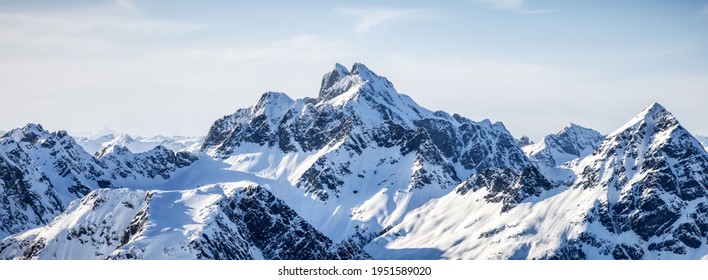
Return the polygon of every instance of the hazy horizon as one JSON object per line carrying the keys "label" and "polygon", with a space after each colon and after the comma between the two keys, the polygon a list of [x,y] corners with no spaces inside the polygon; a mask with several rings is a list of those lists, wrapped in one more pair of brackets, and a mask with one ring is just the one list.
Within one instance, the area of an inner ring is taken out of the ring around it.
{"label": "hazy horizon", "polygon": [[485,119],[502,122],[516,138],[527,134],[534,142],[571,122],[609,134],[654,101],[664,105],[693,135],[708,135],[705,112],[708,99],[708,1],[675,2],[657,1],[552,1],[482,0],[457,2],[389,1],[302,3],[279,1],[266,3],[225,2],[210,6],[178,1],[0,1],[0,87],[3,109],[0,113],[0,131],[37,123],[49,130],[66,130],[73,133],[95,131],[105,127],[133,135],[205,135],[214,120],[255,104],[264,91],[281,91],[294,98],[317,97],[321,76],[339,63],[349,67],[357,61],[390,80],[399,92],[408,95],[425,108],[459,114],[477,121]]}

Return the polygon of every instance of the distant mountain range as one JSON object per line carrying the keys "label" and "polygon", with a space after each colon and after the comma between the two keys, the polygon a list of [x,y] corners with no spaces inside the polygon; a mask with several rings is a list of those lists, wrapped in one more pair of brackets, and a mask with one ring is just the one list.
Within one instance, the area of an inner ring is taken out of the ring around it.
{"label": "distant mountain range", "polygon": [[108,136],[95,138],[71,138],[65,131],[49,132],[34,123],[0,136],[0,258],[11,259],[708,259],[708,154],[697,138],[686,131],[668,110],[655,102],[608,136],[572,123],[535,144],[527,138],[516,140],[500,122],[470,120],[460,115],[426,109],[396,90],[391,82],[359,63],[348,69],[338,64],[322,78],[318,97],[293,100],[284,93],[266,92],[255,105],[216,120],[205,138]]}
{"label": "distant mountain range", "polygon": [[108,134],[92,137],[75,137],[76,142],[87,152],[91,154],[100,155],[116,146],[121,146],[127,148],[132,152],[139,153],[147,151],[161,145],[171,150],[176,151],[198,152],[201,147],[204,137],[168,136],[155,136],[151,137],[133,136],[124,133],[120,134]]}

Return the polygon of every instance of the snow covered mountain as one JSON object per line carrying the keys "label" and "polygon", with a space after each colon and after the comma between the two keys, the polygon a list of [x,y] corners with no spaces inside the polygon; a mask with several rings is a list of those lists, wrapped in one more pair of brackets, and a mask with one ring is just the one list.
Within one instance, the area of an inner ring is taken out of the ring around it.
{"label": "snow covered mountain", "polygon": [[708,259],[708,154],[671,114],[658,104],[652,104],[621,128],[607,136],[592,154],[582,159],[574,168],[578,178],[568,188],[562,187],[545,192],[537,198],[527,199],[505,213],[502,205],[481,203],[488,194],[486,189],[467,191],[469,187],[462,183],[456,191],[412,211],[403,221],[369,244],[365,249],[375,258],[521,259]]}
{"label": "snow covered mountain", "polygon": [[108,134],[95,137],[74,137],[75,141],[87,152],[93,155],[97,152],[103,147],[104,143],[107,143],[116,138],[113,134]]}
{"label": "snow covered mountain", "polygon": [[[579,177],[573,187],[584,189],[602,189],[605,193],[586,217],[588,223],[604,226],[604,230],[598,230],[595,239],[599,240],[608,233],[619,235],[627,234],[620,244],[625,258],[641,258],[644,253],[656,257],[696,253],[704,257],[708,251],[708,178],[708,154],[694,137],[682,127],[676,119],[661,105],[654,103],[621,128],[610,134],[596,152],[582,160],[575,169]],[[593,246],[590,242],[578,239],[577,244],[567,245],[571,247]]]}
{"label": "snow covered mountain", "polygon": [[115,153],[99,159],[87,153],[64,131],[49,133],[39,125],[29,124],[22,128],[13,130],[0,138],[0,214],[0,236],[4,236],[46,224],[65,209],[70,202],[87,194],[93,189],[131,185],[154,184],[168,179],[175,170],[189,165],[199,158],[189,153],[176,153],[161,147],[141,154]]}
{"label": "snow covered mountain", "polygon": [[[334,69],[323,77],[319,97],[293,100],[283,93],[270,92],[263,95],[255,106],[240,110],[215,122],[207,135],[202,151],[215,158],[223,159],[233,169],[276,180],[284,180],[304,191],[306,196],[285,198],[301,215],[335,241],[355,236],[375,234],[399,222],[407,212],[422,205],[431,199],[445,195],[466,178],[473,175],[493,190],[489,200],[504,201],[509,205],[550,187],[516,144],[515,140],[502,124],[488,121],[475,122],[458,115],[450,115],[444,112],[432,112],[420,106],[407,96],[399,93],[387,79],[376,74],[361,64],[355,64],[350,71],[337,63]],[[492,186],[494,180],[501,177],[519,183],[510,188]]]}
{"label": "snow covered mountain", "polygon": [[538,143],[522,146],[522,149],[533,163],[543,175],[547,179],[556,185],[568,185],[576,178],[575,174],[572,170],[572,161],[586,156],[592,153],[600,144],[605,137],[598,132],[571,123],[555,134],[547,135]]}
{"label": "snow covered mountain", "polygon": [[623,127],[605,137],[592,130],[572,125],[536,144],[514,139],[501,123],[470,120],[459,115],[429,111],[395,89],[392,83],[359,63],[348,69],[338,64],[323,77],[318,97],[293,100],[284,93],[268,92],[252,107],[241,109],[214,122],[197,153],[175,152],[161,145],[141,154],[129,148],[132,137],[112,137],[93,157],[63,131],[49,133],[36,124],[0,136],[0,259],[513,259],[708,259],[708,154],[665,108],[653,103]]}
{"label": "snow covered mountain", "polygon": [[168,149],[178,152],[182,151],[193,152],[198,152],[203,142],[204,137],[166,136],[157,135],[152,137],[132,136],[125,134],[107,134],[96,137],[75,137],[76,142],[84,148],[84,150],[91,154],[103,154],[105,150],[109,150],[116,146],[120,146],[128,148],[131,152],[136,153],[145,152],[159,146],[163,146]]}
{"label": "snow covered mountain", "polygon": [[72,203],[63,214],[44,227],[31,230],[5,239],[0,245],[0,259],[16,258],[25,259],[317,259],[366,259],[370,257],[358,247],[347,244],[335,244],[307,223],[286,205],[264,188],[249,182],[241,182],[222,185],[211,185],[187,191],[151,191],[120,189],[99,189]]}
{"label": "snow covered mountain", "polygon": [[592,153],[599,145],[605,137],[597,131],[571,123],[557,133],[546,136],[539,143],[523,146],[523,150],[533,162],[537,162],[547,166],[560,166],[572,160],[586,156]]}
{"label": "snow covered mountain", "polygon": [[516,142],[518,146],[523,148],[523,147],[534,144],[535,143],[531,140],[530,140],[528,136],[524,135],[516,141]]}

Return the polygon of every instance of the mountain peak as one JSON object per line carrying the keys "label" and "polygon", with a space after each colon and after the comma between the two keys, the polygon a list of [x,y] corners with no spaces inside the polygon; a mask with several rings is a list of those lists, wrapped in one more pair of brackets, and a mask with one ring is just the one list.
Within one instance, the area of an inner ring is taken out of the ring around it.
{"label": "mountain peak", "polygon": [[23,127],[22,130],[27,133],[29,132],[40,133],[47,133],[47,132],[40,124],[29,123]]}
{"label": "mountain peak", "polygon": [[600,135],[599,132],[589,128],[581,126],[571,122],[567,124],[564,128],[559,131],[556,135],[571,134],[589,134],[587,133]]}
{"label": "mountain peak", "polygon": [[258,104],[263,104],[280,100],[283,100],[289,103],[293,102],[292,98],[291,98],[286,94],[281,92],[277,92],[269,91],[264,93],[263,93],[261,97],[258,102]]}
{"label": "mountain peak", "polygon": [[522,147],[532,161],[538,162],[550,167],[559,166],[575,159],[586,156],[593,152],[600,144],[605,136],[596,131],[573,123],[568,123],[565,127],[555,134],[545,136],[539,143]]}
{"label": "mountain peak", "polygon": [[361,63],[356,63],[354,64],[353,64],[351,72],[353,74],[372,73],[373,73],[370,69],[363,64]]}
{"label": "mountain peak", "polygon": [[335,67],[333,70],[334,73],[335,71],[341,76],[351,75],[350,74],[346,67],[339,63],[335,63]]}
{"label": "mountain peak", "polygon": [[654,126],[661,123],[660,127],[669,127],[673,124],[678,124],[678,122],[671,113],[658,103],[654,102],[645,108],[628,122],[620,128],[609,134],[610,136],[615,135],[624,131],[632,127],[644,124],[651,126]]}
{"label": "mountain peak", "polygon": [[330,99],[344,92],[341,85],[335,86],[342,81],[346,77],[350,77],[351,73],[341,64],[337,63],[332,71],[325,73],[322,79],[321,86],[319,93],[319,98],[325,100]]}
{"label": "mountain peak", "polygon": [[32,123],[30,123],[21,128],[16,128],[7,133],[10,134],[14,141],[18,142],[22,142],[33,143],[41,138],[45,138],[50,136],[50,132],[46,131],[41,125]]}
{"label": "mountain peak", "polygon": [[582,127],[574,123],[571,122],[567,124],[564,128],[565,129],[573,129],[582,128]]}
{"label": "mountain peak", "polygon": [[128,134],[127,133],[123,133],[114,140],[114,142],[132,143],[135,142],[135,139]]}
{"label": "mountain peak", "polygon": [[342,94],[358,86],[365,86],[365,85],[373,91],[387,91],[391,90],[395,91],[392,84],[384,77],[377,75],[362,63],[355,63],[349,72],[343,65],[337,63],[332,71],[326,73],[323,77],[319,94],[319,100],[329,100]]}
{"label": "mountain peak", "polygon": [[364,82],[375,82],[381,80],[382,80],[386,83],[389,83],[387,79],[378,75],[368,68],[368,67],[361,63],[355,63],[352,67],[351,71],[350,71],[352,75],[356,75],[359,76],[363,83]]}
{"label": "mountain peak", "polygon": [[531,140],[530,139],[528,136],[524,135],[516,141],[518,146],[520,147],[527,146],[535,143]]}
{"label": "mountain peak", "polygon": [[670,115],[670,113],[663,106],[656,102],[655,102],[644,108],[640,114],[637,116],[648,116],[655,117],[659,116]]}

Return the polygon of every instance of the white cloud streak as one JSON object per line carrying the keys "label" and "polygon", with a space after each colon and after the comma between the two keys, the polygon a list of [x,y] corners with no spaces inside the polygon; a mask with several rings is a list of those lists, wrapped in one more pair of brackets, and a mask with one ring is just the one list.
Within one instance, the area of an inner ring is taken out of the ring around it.
{"label": "white cloud streak", "polygon": [[537,10],[521,10],[517,12],[520,14],[528,15],[539,14],[544,14],[560,12],[563,10],[557,9],[539,9]]}
{"label": "white cloud streak", "polygon": [[81,9],[50,12],[6,12],[0,13],[0,55],[24,53],[32,55],[34,51],[57,54],[64,52],[70,54],[85,54],[108,50],[112,47],[129,44],[134,39],[148,39],[152,37],[162,37],[188,33],[199,29],[200,25],[148,18],[142,15],[134,8],[125,8],[119,4],[91,9]]}
{"label": "white cloud streak", "polygon": [[335,9],[335,12],[340,15],[356,18],[355,28],[355,32],[359,34],[364,34],[385,24],[396,21],[407,20],[429,19],[439,17],[439,13],[437,11],[429,9],[401,9],[379,8],[362,8],[340,7]]}
{"label": "white cloud streak", "polygon": [[522,8],[523,6],[523,0],[476,0],[479,2],[491,8],[505,10],[518,10]]}

